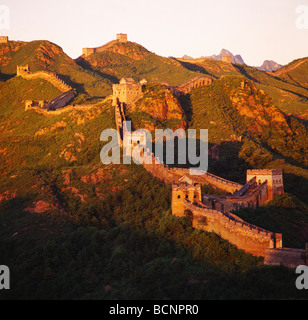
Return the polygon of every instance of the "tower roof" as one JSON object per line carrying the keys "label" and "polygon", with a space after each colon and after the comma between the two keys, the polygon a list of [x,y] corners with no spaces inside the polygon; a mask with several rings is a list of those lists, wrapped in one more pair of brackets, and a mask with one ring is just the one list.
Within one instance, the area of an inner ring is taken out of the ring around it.
{"label": "tower roof", "polygon": [[135,84],[137,83],[133,80],[135,79],[129,78],[122,78],[120,82],[120,84]]}

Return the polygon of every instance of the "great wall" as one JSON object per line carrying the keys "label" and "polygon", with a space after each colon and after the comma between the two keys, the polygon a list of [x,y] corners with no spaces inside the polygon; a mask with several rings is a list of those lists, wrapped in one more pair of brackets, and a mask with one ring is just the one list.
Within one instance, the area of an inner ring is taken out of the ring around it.
{"label": "great wall", "polygon": [[[172,184],[172,215],[179,217],[190,216],[194,228],[215,233],[246,252],[256,256],[262,256],[266,265],[282,265],[293,268],[303,264],[308,265],[308,245],[303,249],[284,248],[282,234],[272,232],[247,223],[232,212],[244,207],[256,208],[268,202],[284,192],[282,170],[248,170],[246,182],[244,186],[206,172],[199,172],[199,175],[192,175],[190,169],[170,167],[163,162],[147,149],[143,154],[143,166],[150,174],[166,183]],[[131,155],[132,149],[138,145],[143,138],[142,134],[135,139],[125,139],[126,124],[125,113],[125,107],[142,97],[142,88],[148,81],[142,80],[139,84],[130,78],[125,78],[113,86],[113,95],[106,100],[112,99],[115,110],[115,116],[120,146],[126,149],[126,155]],[[67,85],[54,74],[42,71],[31,73],[28,66],[17,66],[17,75],[27,80],[43,79],[51,83],[63,93],[51,101],[26,101],[26,109],[38,110],[42,113],[53,110],[60,112],[77,94],[76,90]],[[212,78],[205,76],[198,76],[177,87],[166,85],[169,90],[176,96],[188,93],[197,87],[209,85],[213,82]],[[103,51],[118,42],[127,42],[127,35],[119,34],[115,40],[99,48],[83,49],[83,54],[87,56],[94,53]],[[202,194],[201,185],[208,185],[229,194],[225,196]],[[4,38],[0,41],[7,42],[9,38]],[[225,61],[230,63],[229,59]]]}
{"label": "great wall", "polygon": [[117,34],[116,40],[113,40],[104,45],[100,47],[92,48],[83,48],[82,53],[85,57],[87,57],[91,55],[91,54],[103,52],[114,45],[114,44],[119,42],[122,43],[126,43],[128,38],[127,39],[127,34]]}
{"label": "great wall", "polygon": [[[264,265],[283,265],[290,268],[308,264],[308,245],[303,249],[284,248],[282,234],[269,231],[246,222],[231,212],[245,207],[256,208],[265,204],[276,197],[284,193],[282,170],[273,169],[255,170],[247,170],[247,181],[244,186],[206,172],[199,172],[199,176],[192,173],[190,169],[171,167],[165,164],[146,148],[139,160],[150,174],[166,183],[172,184],[172,214],[178,217],[190,216],[193,228],[215,233],[244,251],[253,255],[264,257]],[[128,139],[126,138],[125,106],[135,100],[136,96],[131,99],[124,94],[120,95],[118,86],[114,85],[113,105],[115,109],[115,117],[117,126],[119,145],[124,148],[124,154],[132,156],[132,150],[140,143],[143,138],[140,134],[135,136],[133,132],[129,132]],[[229,194],[222,196],[202,194],[201,186],[206,184]],[[131,78],[129,81],[122,81],[121,86],[122,93],[129,90],[133,82]],[[200,81],[195,83],[200,86],[207,85],[212,82]],[[193,80],[188,86],[191,90],[195,85]],[[179,94],[184,94],[189,91],[184,90]]]}
{"label": "great wall", "polygon": [[56,76],[56,74],[50,72],[42,71],[31,73],[28,65],[24,66],[17,66],[17,76],[21,76],[23,78],[27,80],[43,79],[49,82],[60,91],[63,92],[59,96],[54,99],[50,101],[43,100],[41,101],[33,100],[25,102],[25,110],[34,109],[41,109],[51,111],[57,110],[62,108],[66,106],[73,100],[77,93],[77,91]]}

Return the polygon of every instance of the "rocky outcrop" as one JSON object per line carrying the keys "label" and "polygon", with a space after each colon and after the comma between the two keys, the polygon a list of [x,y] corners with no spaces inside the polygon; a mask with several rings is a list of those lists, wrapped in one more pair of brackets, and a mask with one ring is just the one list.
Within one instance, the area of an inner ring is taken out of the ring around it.
{"label": "rocky outcrop", "polygon": [[8,200],[16,198],[16,192],[7,191],[2,194],[0,194],[0,204],[3,201],[8,201]]}
{"label": "rocky outcrop", "polygon": [[40,200],[38,201],[33,203],[33,207],[29,207],[25,209],[26,212],[35,213],[43,213],[45,212],[57,208],[54,205],[42,200]]}
{"label": "rocky outcrop", "polygon": [[259,90],[254,83],[250,82],[243,81],[241,85],[241,90],[238,90],[238,88],[230,93],[230,99],[233,105],[237,110],[240,115],[243,116],[249,120],[253,121],[251,126],[249,126],[249,130],[255,133],[262,134],[266,128],[275,128],[278,130],[284,130],[284,132],[292,133],[289,127],[285,114],[278,109],[273,103],[270,97],[265,94],[264,92]]}
{"label": "rocky outcrop", "polygon": [[167,120],[174,120],[177,124],[174,129],[182,128],[185,129],[186,127],[186,118],[184,113],[178,100],[172,93],[172,92],[163,86],[157,85],[153,85],[144,92],[143,98],[140,99],[135,103],[131,105],[128,111],[131,114],[136,112],[139,113],[147,114],[151,117],[145,118],[143,129],[152,129],[156,126],[150,121],[150,118],[159,122],[163,122]]}
{"label": "rocky outcrop", "polygon": [[41,129],[35,133],[35,136],[39,136],[52,132],[56,131],[58,129],[64,129],[62,128],[66,127],[66,123],[63,121],[59,121],[61,122],[58,122],[50,128],[47,128]]}

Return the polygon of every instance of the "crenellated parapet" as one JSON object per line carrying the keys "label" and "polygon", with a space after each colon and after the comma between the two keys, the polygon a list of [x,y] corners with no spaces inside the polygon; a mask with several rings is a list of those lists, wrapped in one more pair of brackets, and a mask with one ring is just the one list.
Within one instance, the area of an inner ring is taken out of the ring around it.
{"label": "crenellated parapet", "polygon": [[49,82],[60,91],[63,92],[59,96],[54,99],[50,101],[35,101],[37,100],[30,101],[26,101],[25,106],[25,111],[32,109],[53,110],[61,109],[70,103],[74,99],[77,94],[77,91],[68,85],[55,74],[50,72],[42,71],[31,73],[28,65],[23,66],[17,66],[17,76],[21,76],[23,78],[27,80],[43,79]]}
{"label": "crenellated parapet", "polygon": [[[267,169],[261,170],[247,170],[247,182],[244,186],[209,173],[197,171],[199,175],[193,175],[192,169],[178,168],[171,168],[153,154],[149,149],[144,149],[141,163],[148,172],[166,183],[172,183],[172,214],[178,217],[189,216],[194,228],[215,233],[246,252],[256,256],[261,256],[265,258],[265,264],[274,265],[282,264],[288,267],[292,267],[299,263],[308,264],[308,247],[304,250],[283,248],[282,234],[269,231],[246,222],[231,212],[244,207],[255,208],[266,203],[284,192],[282,170]],[[115,117],[119,134],[121,146],[130,151],[126,156],[131,156],[132,150],[141,143],[143,138],[142,134],[132,139],[133,131],[128,140],[124,138],[125,124],[124,103],[114,96]],[[202,195],[201,188],[204,183],[231,194],[224,196],[210,195]]]}
{"label": "crenellated parapet", "polygon": [[29,65],[24,65],[26,66],[17,66],[17,76],[20,76],[25,79],[28,80],[43,79],[49,82],[55,86],[56,88],[62,92],[66,92],[71,90],[73,89],[72,87],[68,85],[55,74],[50,72],[43,71],[33,72],[35,73],[30,72]]}
{"label": "crenellated parapet", "polygon": [[113,89],[114,105],[119,102],[120,103],[130,104],[136,102],[136,99],[137,100],[143,96],[142,87],[142,83],[137,83],[131,78],[122,78],[119,84],[115,84],[113,85]]}
{"label": "crenellated parapet", "polygon": [[127,43],[128,39],[128,38],[127,34],[117,34],[116,39],[117,40],[113,40],[102,46],[93,48],[83,48],[82,51],[82,55],[85,57],[87,57],[95,53],[99,53],[103,52],[107,50],[115,44],[118,43]]}
{"label": "crenellated parapet", "polygon": [[[271,200],[272,180],[281,183],[282,170],[249,170],[247,173],[247,182],[244,186],[238,185],[233,194],[224,196],[212,195],[203,195],[201,200],[197,199],[196,191],[191,191],[200,184],[194,184],[201,181],[205,183],[204,176],[199,176],[191,178],[185,176],[172,184],[172,214],[181,217],[185,216],[188,209],[192,215],[193,227],[218,234],[226,240],[249,253],[258,256],[266,256],[267,249],[277,249],[282,248],[282,235],[255,226],[246,222],[234,214],[232,212],[244,207],[248,207],[255,208],[266,203]],[[219,181],[219,184],[232,185],[231,182],[209,174],[214,181]],[[182,183],[183,178],[190,179],[190,183],[186,184]],[[266,176],[268,179],[260,179],[261,176]],[[196,196],[190,197],[191,193]]]}
{"label": "crenellated parapet", "polygon": [[7,36],[0,36],[0,44],[4,44],[2,43],[7,44],[9,41],[9,37]]}
{"label": "crenellated parapet", "polygon": [[214,232],[238,247],[238,248],[243,250],[256,256],[261,256],[265,257],[267,248],[282,248],[282,234],[272,232],[248,223],[244,221],[235,215],[230,213],[212,209],[205,207],[202,203],[194,204],[185,199],[184,202],[184,209],[190,211],[193,216],[193,227],[202,230],[209,232]]}
{"label": "crenellated parapet", "polygon": [[195,89],[202,86],[207,86],[212,84],[213,80],[211,77],[203,76],[197,76],[186,82],[182,84],[175,88],[178,92],[185,94],[186,94]]}

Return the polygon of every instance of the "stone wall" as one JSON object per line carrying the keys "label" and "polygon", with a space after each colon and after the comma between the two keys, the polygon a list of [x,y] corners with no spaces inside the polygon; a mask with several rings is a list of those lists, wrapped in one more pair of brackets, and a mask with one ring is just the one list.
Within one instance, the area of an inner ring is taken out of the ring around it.
{"label": "stone wall", "polygon": [[113,40],[104,45],[100,47],[92,48],[83,48],[82,50],[82,54],[86,57],[90,56],[91,54],[104,52],[105,51],[119,41],[115,40]]}
{"label": "stone wall", "polygon": [[26,101],[25,106],[25,111],[26,111],[32,108],[40,108],[50,110],[55,110],[63,108],[71,102],[77,94],[77,91],[60,79],[53,73],[42,71],[31,73],[28,65],[24,66],[17,66],[17,76],[21,76],[23,78],[27,80],[43,79],[49,82],[60,91],[63,92],[59,96],[49,102],[43,101],[35,101],[37,100],[30,101]]}
{"label": "stone wall", "polygon": [[[266,203],[270,197],[275,196],[283,192],[282,170],[249,170],[247,173],[247,184],[244,186],[205,172],[200,176],[192,175],[190,169],[170,168],[152,154],[146,149],[144,156],[145,163],[143,165],[146,170],[154,176],[167,183],[172,183],[172,214],[181,217],[185,215],[185,210],[189,210],[192,214],[192,222],[194,228],[215,233],[246,252],[256,256],[260,256],[265,257],[265,264],[273,265],[281,263],[287,267],[291,267],[303,264],[307,264],[308,258],[308,250],[292,249],[282,248],[282,234],[269,231],[258,227],[248,223],[230,212],[232,209],[236,209],[235,205],[245,205],[254,207]],[[230,207],[224,207],[219,210],[214,210],[202,203],[201,190],[201,184],[208,184],[216,188],[232,193],[231,196],[222,197],[220,202]],[[114,99],[115,114],[118,130],[123,129],[123,123],[125,120],[123,105]],[[123,135],[121,141],[123,146]],[[180,181],[180,184],[176,184],[176,182]]]}
{"label": "stone wall", "polygon": [[66,92],[72,90],[72,87],[68,85],[62,80],[60,79],[53,73],[42,71],[31,73],[27,67],[28,66],[23,67],[19,66],[17,68],[17,76],[21,76],[23,78],[27,80],[42,79],[46,80],[47,81],[54,85],[56,88],[62,92]]}
{"label": "stone wall", "polygon": [[115,118],[118,135],[118,140],[119,138],[118,144],[119,142],[120,147],[123,147],[124,133],[124,124],[126,120],[125,117],[123,107],[124,109],[123,103],[116,102],[116,104],[114,100],[115,112]]}
{"label": "stone wall", "polygon": [[200,203],[202,199],[201,191],[201,187],[200,184],[191,182],[188,185],[187,183],[181,184],[173,184],[172,191],[172,214],[179,217],[183,217],[184,215],[185,208],[184,207],[184,200],[186,199],[192,203]]}
{"label": "stone wall", "polygon": [[74,99],[76,95],[76,91],[73,89],[63,93],[54,99],[49,102],[47,108],[52,111],[60,109],[66,106]]}
{"label": "stone wall", "polygon": [[26,111],[30,110],[34,108],[47,109],[48,103],[48,101],[44,100],[39,101],[37,100],[29,100],[25,102],[25,111]]}
{"label": "stone wall", "polygon": [[307,265],[308,261],[308,249],[302,249],[284,248],[280,248],[278,249],[267,249],[265,252],[265,257],[264,264],[269,265],[275,266],[283,265],[290,268],[295,268],[299,266],[300,265]]}
{"label": "stone wall", "polygon": [[190,177],[195,183],[199,183],[201,185],[207,184],[215,188],[229,193],[233,193],[238,190],[240,190],[243,186],[239,184],[222,178],[209,173],[204,171],[202,175],[191,175],[191,170],[183,168],[171,168],[162,163],[159,165],[144,165],[147,171],[151,173],[153,176],[158,178],[166,183],[172,183],[177,181],[185,175]]}
{"label": "stone wall", "polygon": [[205,76],[198,76],[176,87],[169,86],[169,88],[174,95],[178,96],[182,94],[186,94],[190,92],[192,90],[202,86],[206,86],[212,84],[213,80],[212,78]]}
{"label": "stone wall", "polygon": [[238,210],[242,208],[256,208],[267,203],[268,201],[268,187],[266,181],[260,185],[256,185],[255,178],[250,181],[239,191],[230,196],[203,195],[203,203],[206,203],[210,208],[229,212],[234,210]]}
{"label": "stone wall", "polygon": [[122,34],[117,34],[116,38],[117,40],[118,41],[122,43],[126,43],[128,41],[128,37],[127,34],[124,34],[120,33]]}
{"label": "stone wall", "polygon": [[243,250],[256,256],[261,256],[265,257],[267,248],[282,248],[282,235],[274,233],[247,223],[233,214],[210,209],[201,204],[195,205],[184,199],[184,209],[190,210],[193,214],[193,228],[200,229],[209,232],[214,232],[238,247],[238,248]]}
{"label": "stone wall", "polygon": [[127,34],[117,34],[116,39],[109,42],[102,46],[93,48],[83,48],[82,50],[82,54],[86,57],[90,56],[91,54],[103,52],[105,51],[116,43],[120,42],[121,43],[126,43],[128,40]]}
{"label": "stone wall", "polygon": [[256,181],[259,185],[267,181],[268,187],[268,199],[269,201],[274,199],[275,197],[280,195],[284,193],[283,177],[283,173],[281,169],[276,170],[268,169],[256,169],[252,170],[248,170],[247,173],[247,181],[248,181],[253,178],[256,177]]}

